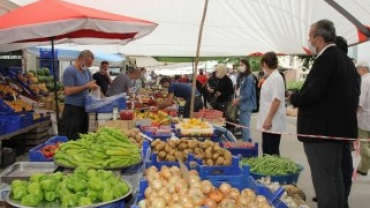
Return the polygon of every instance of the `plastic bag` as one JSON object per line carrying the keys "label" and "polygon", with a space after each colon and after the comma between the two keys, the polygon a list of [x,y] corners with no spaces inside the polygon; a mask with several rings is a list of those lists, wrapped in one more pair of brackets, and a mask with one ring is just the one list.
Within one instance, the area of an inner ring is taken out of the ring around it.
{"label": "plastic bag", "polygon": [[229,102],[226,108],[226,114],[225,112],[226,117],[226,120],[229,121],[236,121],[237,119],[238,111],[238,109],[239,111],[238,106],[233,105],[230,101],[230,104]]}
{"label": "plastic bag", "polygon": [[[100,98],[93,97],[91,96],[87,96],[86,99],[90,101],[91,104],[85,106],[86,111],[91,111],[99,108],[112,103],[117,100],[121,98],[125,98],[126,96],[126,94],[125,93],[121,93],[110,97]],[[90,99],[92,100],[89,100]]]}
{"label": "plastic bag", "polygon": [[101,93],[102,95],[101,90],[99,87],[96,89],[91,91],[91,96],[97,98],[102,98],[103,96],[102,97]]}

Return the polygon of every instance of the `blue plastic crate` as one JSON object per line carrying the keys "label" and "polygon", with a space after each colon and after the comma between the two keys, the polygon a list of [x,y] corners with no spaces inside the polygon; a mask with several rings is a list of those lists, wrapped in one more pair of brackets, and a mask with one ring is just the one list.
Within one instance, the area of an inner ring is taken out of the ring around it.
{"label": "blue plastic crate", "polygon": [[68,140],[66,136],[55,136],[51,138],[44,143],[38,145],[29,151],[29,158],[30,162],[48,162],[53,161],[53,159],[52,157],[48,158],[44,157],[42,153],[41,154],[40,149],[47,145],[54,144],[57,142],[68,142]]}
{"label": "blue plastic crate", "polygon": [[221,176],[230,175],[240,174],[242,171],[242,170],[239,164],[240,164],[240,158],[238,157],[233,156],[232,160],[232,164],[228,166],[208,166],[202,165],[202,161],[200,160],[198,160],[199,168],[199,174],[201,178],[205,178],[206,176],[213,175],[223,175]]}
{"label": "blue plastic crate", "polygon": [[5,133],[5,121],[4,120],[0,120],[0,135],[4,135]]}
{"label": "blue plastic crate", "polygon": [[[229,183],[233,187],[238,188],[240,191],[246,188],[250,188],[255,191],[257,195],[262,195],[266,197],[270,204],[275,204],[281,202],[277,199],[279,199],[281,195],[284,191],[284,189],[279,189],[274,195],[269,191],[267,187],[257,183],[249,174],[249,167],[244,165],[243,170],[240,174],[233,175],[229,175],[209,176],[206,178],[200,178],[203,180],[210,180],[215,187],[219,187],[223,182]],[[137,203],[143,199],[144,199],[144,193],[149,184],[148,180],[144,178],[145,179],[140,179],[139,184],[139,189],[135,199],[134,204],[130,208],[138,208]],[[284,207],[278,207],[281,208],[286,208]]]}
{"label": "blue plastic crate", "polygon": [[[180,167],[180,166],[179,162],[176,162],[158,161],[157,155],[158,154],[154,153],[150,155],[150,160],[146,160],[145,163],[145,168],[147,168],[151,166],[155,166],[156,168],[161,169],[162,166],[166,166],[170,167],[175,166]],[[183,164],[190,170],[197,170],[200,163],[200,160],[196,159],[193,155],[189,154],[188,157],[188,161],[184,162]]]}
{"label": "blue plastic crate", "polygon": [[21,118],[21,128],[24,128],[32,125],[33,123],[33,113],[31,112],[25,112],[27,113],[22,113],[20,114]]}
{"label": "blue plastic crate", "polygon": [[[266,186],[262,184],[261,184],[257,181],[251,176],[250,184],[249,184],[251,189],[253,189],[257,194],[265,196],[269,202],[275,205],[275,204],[280,202],[280,200],[279,200],[283,194],[284,194],[285,190],[283,187],[279,187],[275,192],[273,192]],[[243,168],[250,170],[248,166],[243,166]]]}
{"label": "blue plastic crate", "polygon": [[13,109],[9,106],[1,99],[0,100],[0,115],[8,115],[13,112],[14,112],[14,109]]}
{"label": "blue plastic crate", "polygon": [[144,134],[150,137],[151,138],[155,139],[159,139],[163,141],[167,141],[166,140],[171,138],[173,136],[170,134],[152,134],[152,132],[148,131],[144,131]]}
{"label": "blue plastic crate", "polygon": [[[96,109],[90,110],[86,110],[88,109],[84,110],[89,113],[95,112],[96,113],[112,113],[113,111],[114,106],[118,106],[118,111],[126,109],[126,100],[123,96],[122,98],[118,98],[118,99],[113,101],[112,103],[108,104],[105,105]],[[93,104],[96,104],[96,102],[102,102],[102,99],[101,101],[97,101],[95,100],[90,96],[86,96],[85,99],[85,107],[89,106]]]}
{"label": "blue plastic crate", "polygon": [[222,147],[228,150],[232,153],[232,155],[236,156],[247,157],[257,157],[258,155],[258,144],[259,143],[255,142],[255,146],[252,148],[239,147],[225,148],[222,142],[220,142],[220,147]]}
{"label": "blue plastic crate", "polygon": [[[52,51],[48,49],[40,49],[39,52],[39,58],[42,59],[51,59],[52,57]],[[54,59],[58,59],[58,51],[56,48],[54,51]]]}
{"label": "blue plastic crate", "polygon": [[[275,182],[279,182],[281,184],[296,184],[299,178],[299,176],[303,170],[304,168],[302,165],[298,164],[297,163],[298,169],[297,173],[294,173],[281,176],[269,176],[271,177],[271,181]],[[266,177],[266,175],[259,174],[251,172],[251,176],[256,180],[257,180],[263,177]]]}
{"label": "blue plastic crate", "polygon": [[21,117],[18,115],[11,115],[9,116],[0,116],[0,120],[4,121],[5,126],[4,129],[4,133],[7,134],[14,132],[20,129],[21,129]]}

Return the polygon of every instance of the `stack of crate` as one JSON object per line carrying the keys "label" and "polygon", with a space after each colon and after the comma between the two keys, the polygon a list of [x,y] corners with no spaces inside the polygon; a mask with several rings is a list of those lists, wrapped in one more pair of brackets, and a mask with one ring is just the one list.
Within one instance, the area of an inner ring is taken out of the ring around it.
{"label": "stack of crate", "polygon": [[14,140],[16,143],[17,148],[19,148],[23,151],[27,151],[37,145],[43,143],[48,139],[50,138],[49,130],[52,126],[50,121],[45,121],[40,124],[40,126],[36,128],[31,130],[28,132],[14,137]]}

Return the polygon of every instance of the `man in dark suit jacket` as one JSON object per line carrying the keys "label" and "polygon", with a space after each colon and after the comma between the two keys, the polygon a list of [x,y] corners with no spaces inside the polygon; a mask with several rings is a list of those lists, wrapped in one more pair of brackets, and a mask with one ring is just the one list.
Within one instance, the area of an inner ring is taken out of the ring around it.
{"label": "man in dark suit jacket", "polygon": [[[319,135],[354,138],[357,138],[357,122],[356,115],[357,103],[359,94],[358,89],[358,79],[354,65],[340,49],[333,43],[336,36],[334,24],[328,20],[320,20],[311,26],[309,34],[309,40],[310,50],[314,53],[318,53],[315,61],[300,92],[290,96],[291,102],[294,106],[299,107],[297,126],[297,134]],[[318,208],[344,208],[344,188],[341,168],[341,164],[343,141],[303,137],[298,137],[299,140],[303,142],[305,152],[307,156],[311,171],[313,183],[318,199]]]}

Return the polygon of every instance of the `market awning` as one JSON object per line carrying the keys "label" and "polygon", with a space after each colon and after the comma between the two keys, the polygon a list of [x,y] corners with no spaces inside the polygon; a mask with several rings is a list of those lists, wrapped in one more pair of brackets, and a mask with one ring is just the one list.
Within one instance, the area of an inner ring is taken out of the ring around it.
{"label": "market awning", "polygon": [[[95,66],[99,66],[101,61],[108,61],[110,66],[112,67],[116,67],[123,66],[123,62],[126,60],[124,55],[123,54],[111,53],[107,53],[99,51],[92,51],[94,54],[94,60],[93,65]],[[78,55],[81,51],[81,50],[66,49],[58,46],[56,46],[55,49],[59,60],[75,60]],[[30,47],[32,48],[27,48],[26,51],[38,57],[39,57],[40,51],[41,50],[50,50],[50,47]]]}
{"label": "market awning", "polygon": [[[309,26],[316,21],[324,18],[334,21],[338,34],[346,38],[349,44],[353,44],[367,40],[366,36],[358,31],[357,27],[328,3],[328,0],[210,0],[205,22],[200,57],[211,57],[245,56],[252,53],[259,52],[273,51],[286,54],[302,54],[306,53],[304,49],[307,45]],[[97,48],[110,52],[119,52],[129,55],[163,56],[172,57],[195,57],[198,30],[203,10],[204,1],[200,0],[115,0],[104,1],[98,0],[89,0],[88,4],[83,0],[64,0],[74,3],[100,9],[118,14],[122,14],[139,17],[153,21],[159,24],[156,30],[148,36],[124,46],[90,46],[91,49]],[[365,26],[370,26],[370,1],[358,0],[335,0],[336,3],[346,10]],[[10,0],[23,5],[36,0]]]}

